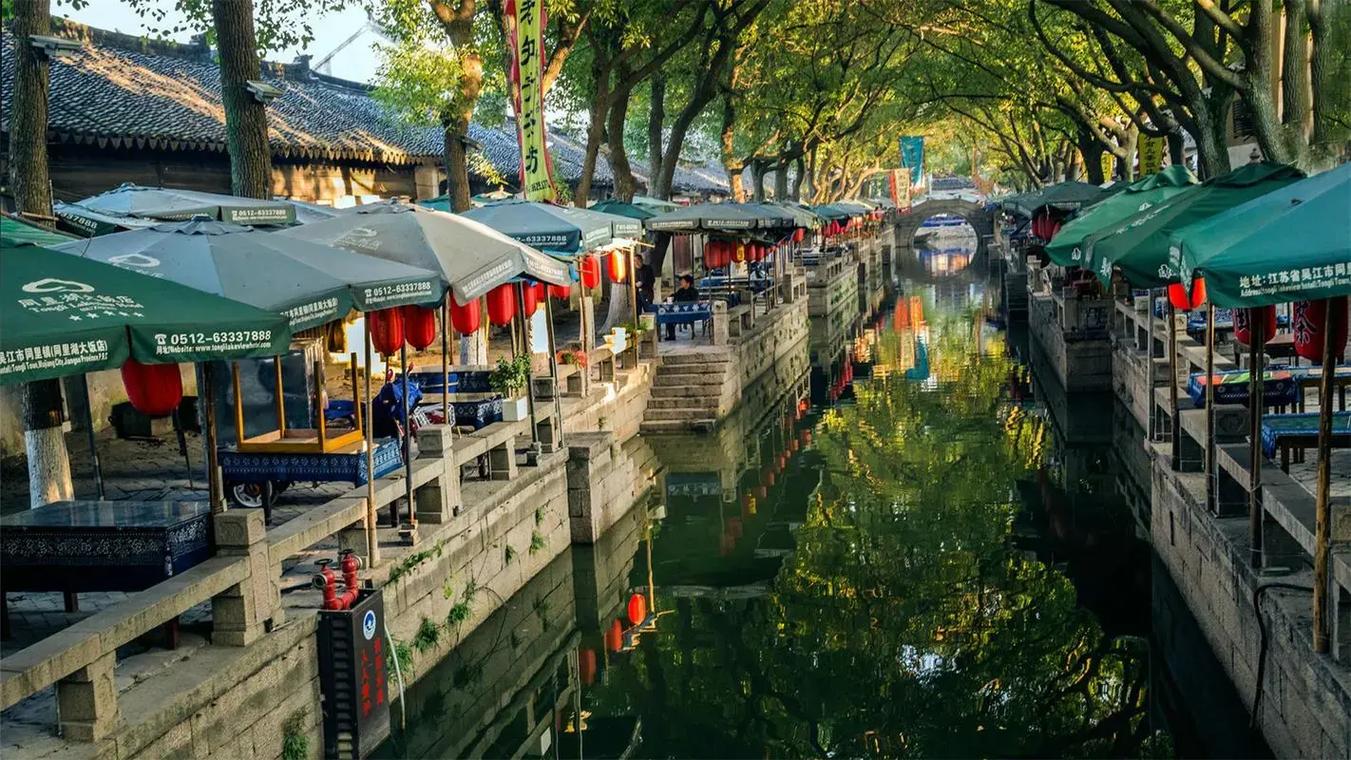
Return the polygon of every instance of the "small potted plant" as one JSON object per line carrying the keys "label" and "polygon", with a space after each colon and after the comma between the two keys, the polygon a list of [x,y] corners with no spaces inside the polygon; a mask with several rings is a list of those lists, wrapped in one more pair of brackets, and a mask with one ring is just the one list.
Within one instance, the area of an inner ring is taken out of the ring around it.
{"label": "small potted plant", "polygon": [[499,359],[489,378],[489,383],[493,390],[502,395],[502,420],[508,422],[519,421],[528,418],[528,403],[523,393],[531,373],[531,363],[529,355],[521,355],[511,360]]}

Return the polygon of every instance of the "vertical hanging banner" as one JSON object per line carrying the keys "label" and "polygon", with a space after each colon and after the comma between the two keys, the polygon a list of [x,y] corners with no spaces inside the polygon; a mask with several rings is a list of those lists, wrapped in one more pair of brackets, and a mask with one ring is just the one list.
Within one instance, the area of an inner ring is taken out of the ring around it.
{"label": "vertical hanging banner", "polygon": [[902,166],[910,170],[910,186],[917,186],[921,184],[924,154],[924,136],[901,136],[900,141],[900,147]]}
{"label": "vertical hanging banner", "polygon": [[1162,167],[1166,142],[1166,138],[1156,138],[1142,135],[1139,139],[1137,148],[1139,165],[1139,176],[1143,177],[1159,172]]}
{"label": "vertical hanging banner", "polygon": [[556,198],[551,157],[548,150],[544,114],[543,71],[543,33],[545,25],[544,0],[506,0],[504,12],[512,58],[510,76],[521,158],[521,186],[527,201],[550,201]]}

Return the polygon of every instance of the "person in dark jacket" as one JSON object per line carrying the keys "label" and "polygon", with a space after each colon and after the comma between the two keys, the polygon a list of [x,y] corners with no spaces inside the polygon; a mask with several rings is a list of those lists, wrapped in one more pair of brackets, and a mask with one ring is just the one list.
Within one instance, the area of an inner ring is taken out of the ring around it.
{"label": "person in dark jacket", "polygon": [[636,276],[637,289],[640,308],[645,307],[653,303],[654,296],[655,274],[649,262],[648,257],[644,256],[641,263],[637,269]]}
{"label": "person in dark jacket", "polygon": [[[691,275],[681,275],[679,287],[672,296],[672,301],[676,303],[697,302],[699,299],[699,292],[694,286],[694,281]],[[675,339],[675,324],[667,324],[667,338],[671,340]]]}

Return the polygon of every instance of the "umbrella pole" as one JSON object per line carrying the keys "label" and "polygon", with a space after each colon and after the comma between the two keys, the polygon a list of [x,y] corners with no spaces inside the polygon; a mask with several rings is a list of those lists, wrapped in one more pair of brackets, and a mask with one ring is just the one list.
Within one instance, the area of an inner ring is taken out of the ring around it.
{"label": "umbrella pole", "polygon": [[207,466],[208,496],[211,513],[225,512],[225,507],[218,458],[218,436],[215,403],[215,385],[212,364],[208,362],[202,365],[203,390],[202,395],[205,404],[206,444]]}
{"label": "umbrella pole", "polygon": [[373,414],[373,399],[371,383],[371,374],[373,370],[371,334],[368,314],[363,314],[364,344],[364,395],[365,413],[363,417],[366,447],[367,491],[366,520],[367,559],[372,566],[378,561],[378,540],[377,536],[378,520],[375,493]]}
{"label": "umbrella pole", "polygon": [[558,448],[563,448],[564,444],[563,421],[561,406],[561,391],[559,387],[557,354],[551,302],[553,297],[549,296],[545,298],[545,303],[550,370],[551,379],[553,390],[553,400],[555,420],[555,436]]}
{"label": "umbrella pole", "polygon": [[1206,491],[1208,508],[1214,514],[1217,510],[1218,475],[1217,470],[1217,449],[1215,439],[1215,410],[1214,365],[1215,327],[1216,314],[1214,304],[1210,302],[1207,306],[1206,356],[1205,361],[1206,387],[1206,456],[1205,463],[1207,480]]}
{"label": "umbrella pole", "polygon": [[[538,431],[538,420],[536,414],[536,405],[532,373],[527,373],[526,387],[529,415],[531,422],[531,430],[532,450],[538,454],[540,447]],[[524,296],[525,283],[519,283],[515,289],[517,300],[517,309],[521,326],[521,338],[522,354],[528,357],[530,356],[530,349],[526,327],[526,320]]]}
{"label": "umbrella pole", "polygon": [[87,440],[91,456],[92,467],[95,481],[98,500],[103,501],[105,497],[105,488],[94,428],[94,422],[92,412],[92,397],[89,390],[87,373],[80,376],[83,387],[85,399],[85,421]]}
{"label": "umbrella pole", "polygon": [[1147,316],[1147,343],[1146,348],[1148,371],[1148,383],[1149,389],[1148,402],[1150,413],[1147,418],[1148,428],[1148,440],[1155,441],[1157,432],[1156,428],[1155,399],[1155,378],[1156,374],[1154,366],[1153,346],[1154,340],[1154,307],[1155,303],[1154,288],[1149,288],[1147,297],[1148,301]]}
{"label": "umbrella pole", "polygon": [[1265,316],[1256,309],[1249,309],[1250,335],[1250,377],[1249,400],[1250,422],[1249,507],[1250,565],[1256,569],[1262,565],[1264,512],[1261,502],[1261,470],[1263,457],[1261,435],[1261,422],[1264,399],[1263,392],[1263,358],[1262,347],[1265,342]]}
{"label": "umbrella pole", "polygon": [[449,335],[451,327],[450,314],[450,297],[448,296],[443,306],[442,313],[441,350],[442,378],[443,382],[442,391],[442,401],[443,423],[453,430],[453,423],[450,413],[449,386]]}
{"label": "umbrella pole", "polygon": [[[411,453],[412,430],[410,413],[408,368],[407,355],[407,345],[406,340],[400,347],[400,354],[402,385],[402,414],[404,426],[403,450],[405,462],[405,497],[409,524],[415,527],[412,485],[412,460]],[[396,528],[399,524],[397,506],[395,512],[395,518]]]}
{"label": "umbrella pole", "polygon": [[1336,371],[1335,356],[1335,331],[1333,321],[1334,304],[1337,298],[1325,300],[1322,363],[1322,368],[1319,387],[1319,430],[1317,450],[1318,460],[1317,466],[1313,598],[1313,645],[1315,653],[1327,653],[1330,649],[1329,590],[1330,494],[1331,450],[1333,408],[1332,399]]}
{"label": "umbrella pole", "polygon": [[639,324],[639,309],[636,278],[637,247],[630,247],[628,254],[629,264],[628,268],[629,280],[629,287],[633,318],[634,335],[628,339],[635,341],[634,352],[635,361],[638,353],[636,343]]}
{"label": "umbrella pole", "polygon": [[1176,310],[1170,301],[1166,313],[1168,322],[1169,378],[1169,395],[1171,411],[1170,439],[1171,443],[1171,466],[1174,471],[1180,470],[1181,435],[1180,414],[1177,374],[1178,372]]}

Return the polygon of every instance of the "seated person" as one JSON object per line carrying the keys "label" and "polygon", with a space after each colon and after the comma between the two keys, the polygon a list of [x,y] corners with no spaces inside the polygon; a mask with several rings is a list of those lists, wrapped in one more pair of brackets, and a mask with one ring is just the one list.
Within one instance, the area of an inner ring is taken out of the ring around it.
{"label": "seated person", "polygon": [[[688,274],[680,276],[679,286],[673,295],[671,300],[676,303],[697,302],[699,299],[699,293],[696,287],[695,289],[693,277]],[[667,338],[671,340],[675,339],[675,324],[667,324]]]}

